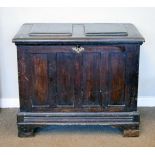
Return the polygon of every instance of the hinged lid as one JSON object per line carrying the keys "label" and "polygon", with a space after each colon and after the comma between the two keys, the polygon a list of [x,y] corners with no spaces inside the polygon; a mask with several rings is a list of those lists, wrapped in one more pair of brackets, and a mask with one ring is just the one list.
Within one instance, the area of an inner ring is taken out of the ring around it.
{"label": "hinged lid", "polygon": [[88,42],[102,42],[102,43],[106,42],[129,43],[140,43],[144,42],[144,39],[135,27],[134,25],[125,23],[93,23],[95,24],[87,23],[79,23],[81,24],[75,23],[74,24],[68,23],[34,23],[30,23],[28,24],[24,24],[16,35],[13,39],[13,42],[19,43],[34,42],[70,42],[74,41],[83,42],[87,41]]}

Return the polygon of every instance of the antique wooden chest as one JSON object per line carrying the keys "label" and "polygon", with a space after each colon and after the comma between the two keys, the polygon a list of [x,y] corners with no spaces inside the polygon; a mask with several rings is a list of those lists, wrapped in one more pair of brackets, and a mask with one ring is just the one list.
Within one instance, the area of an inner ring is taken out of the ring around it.
{"label": "antique wooden chest", "polygon": [[19,84],[20,109],[17,115],[18,135],[19,137],[32,136],[35,128],[50,125],[109,125],[121,128],[123,130],[124,136],[139,136],[139,127],[140,117],[137,108],[138,73],[139,67],[139,58],[140,46],[144,41],[144,39],[132,24],[109,24],[107,23],[103,24],[99,23],[93,24],[82,23],[77,24],[63,23],[59,24],[37,23],[28,23],[23,25],[12,41],[17,45],[18,68]]}

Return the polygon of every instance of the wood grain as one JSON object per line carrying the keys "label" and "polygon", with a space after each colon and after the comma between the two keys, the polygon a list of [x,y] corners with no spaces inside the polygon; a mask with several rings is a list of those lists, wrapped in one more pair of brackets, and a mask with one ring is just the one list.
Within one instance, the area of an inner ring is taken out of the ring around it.
{"label": "wood grain", "polygon": [[33,69],[33,80],[32,78],[34,86],[33,89],[34,87],[34,96],[33,96],[35,101],[34,105],[40,104],[43,105],[41,104],[46,104],[46,102],[48,94],[48,83],[47,66],[47,56],[44,54],[35,54],[32,56],[33,62],[32,61]]}

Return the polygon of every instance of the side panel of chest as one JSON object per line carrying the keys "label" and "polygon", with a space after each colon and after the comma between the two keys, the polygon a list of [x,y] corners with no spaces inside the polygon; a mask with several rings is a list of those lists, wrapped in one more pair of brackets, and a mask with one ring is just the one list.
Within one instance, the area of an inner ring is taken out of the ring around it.
{"label": "side panel of chest", "polygon": [[75,46],[19,46],[18,49],[19,82],[20,92],[20,107],[22,111],[93,111],[124,111],[136,109],[138,70],[139,46],[133,45],[122,45],[112,46],[84,46],[84,51],[77,53],[71,49]]}

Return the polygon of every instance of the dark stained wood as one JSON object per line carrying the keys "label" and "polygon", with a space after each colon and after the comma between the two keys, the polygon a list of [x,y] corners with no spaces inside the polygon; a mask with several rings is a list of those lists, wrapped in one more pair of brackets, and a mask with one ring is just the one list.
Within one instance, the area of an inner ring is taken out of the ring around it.
{"label": "dark stained wood", "polygon": [[18,65],[18,70],[19,86],[19,91],[20,107],[20,111],[31,111],[32,105],[30,104],[30,100],[32,93],[32,88],[30,87],[31,83],[31,78],[30,65],[28,64],[31,64],[30,59],[30,54],[26,54],[26,50],[21,47],[17,47],[17,51]]}
{"label": "dark stained wood", "polygon": [[88,52],[84,52],[82,53],[83,69],[83,75],[82,79],[81,79],[83,83],[82,82],[83,92],[83,101],[82,106],[101,106],[101,103],[99,102],[100,90],[99,84],[100,80],[99,78],[100,72],[99,68],[100,58],[100,53],[89,53],[89,50]]}
{"label": "dark stained wood", "polygon": [[135,110],[136,112],[137,108],[137,104],[138,82],[139,63],[139,54],[140,46],[136,45],[131,46],[127,45],[126,46],[126,56],[127,54],[126,61],[126,77],[125,94],[125,102],[127,106],[128,104],[128,108],[126,110],[130,111],[131,110]]}
{"label": "dark stained wood", "polygon": [[124,59],[125,57],[124,53],[121,52],[121,51],[117,51],[115,52],[111,52],[110,54],[109,63],[110,67],[109,65],[110,75],[110,99],[111,97],[110,105],[120,105],[125,103],[123,103],[124,101],[124,96],[125,80],[125,63]]}
{"label": "dark stained wood", "polygon": [[57,57],[56,53],[49,53],[47,56],[48,72],[48,105],[50,105],[50,108],[56,108],[57,94],[57,63],[56,59]]}
{"label": "dark stained wood", "polygon": [[[49,35],[45,37],[45,32],[36,36],[28,36],[25,34],[31,32],[31,26],[34,24],[26,24],[13,40],[17,46],[19,79],[20,110],[17,116],[18,133],[20,137],[27,137],[33,135],[35,128],[46,125],[63,125],[67,124],[72,125],[110,125],[123,128],[124,136],[138,136],[140,119],[137,110],[137,99],[138,81],[139,59],[140,45],[144,41],[138,31],[131,24],[120,24],[126,28],[121,31],[118,27],[116,33],[108,29],[103,32],[102,25],[98,25],[101,29],[91,32],[95,26],[89,27],[85,33],[83,27],[90,25],[85,24],[73,25],[73,29],[72,36],[61,36],[62,32],[57,36],[52,34],[53,30]],[[65,28],[61,31],[67,31],[71,29]],[[126,33],[127,31],[128,35],[120,35]],[[26,37],[21,38],[21,34]],[[100,30],[102,35],[95,33],[99,33]],[[108,36],[104,35],[109,32]],[[33,33],[37,33],[33,29]]]}
{"label": "dark stained wood", "polygon": [[99,49],[99,52],[102,51],[100,57],[100,87],[101,99],[100,103],[101,102],[103,109],[105,109],[105,111],[108,107],[108,106],[110,103],[109,96],[110,98],[109,90],[110,92],[109,83],[109,60],[108,62],[109,58],[109,52],[107,52],[107,51],[104,46],[103,49]]}
{"label": "dark stained wood", "polygon": [[26,126],[28,125],[19,125],[18,128],[19,133],[18,131],[18,137],[30,137],[34,136],[34,133],[35,127],[31,126],[33,125]]}
{"label": "dark stained wood", "polygon": [[33,102],[34,100],[33,106],[37,106],[37,105],[41,106],[45,104],[47,100],[48,92],[48,79],[47,70],[48,72],[47,65],[47,55],[45,54],[34,54],[32,57],[33,73],[33,79],[32,77],[33,83],[33,89],[34,87],[33,93],[34,91],[33,98]]}
{"label": "dark stained wood", "polygon": [[75,54],[73,53],[58,53],[57,56],[57,105],[61,107],[64,106],[74,106],[75,99],[74,92],[74,60]]}
{"label": "dark stained wood", "polygon": [[82,63],[82,55],[80,54],[75,54],[74,65],[74,75],[72,75],[74,78],[74,94],[75,100],[74,109],[80,109],[80,108],[82,105],[83,89],[82,88],[82,66],[83,68]]}

